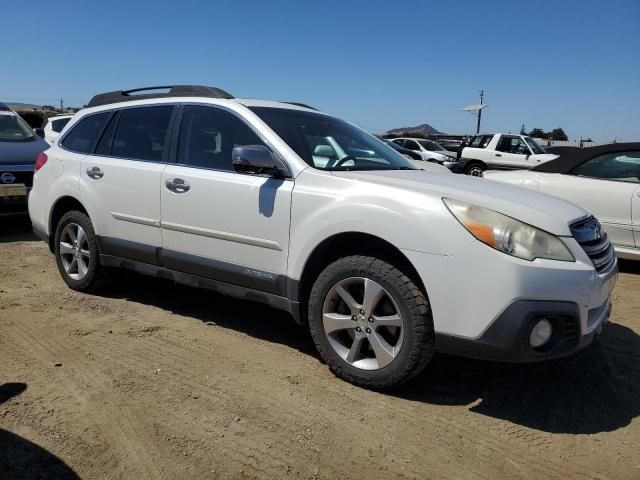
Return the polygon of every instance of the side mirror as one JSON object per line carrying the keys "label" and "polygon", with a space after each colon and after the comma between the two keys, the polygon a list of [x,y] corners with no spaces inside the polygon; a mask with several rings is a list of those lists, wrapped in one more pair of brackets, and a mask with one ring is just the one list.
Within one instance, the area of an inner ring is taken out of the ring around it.
{"label": "side mirror", "polygon": [[244,146],[235,147],[232,152],[232,164],[235,171],[239,173],[258,175],[269,175],[275,177],[283,177],[287,174],[286,170],[280,162],[265,146],[259,145],[248,145]]}
{"label": "side mirror", "polygon": [[34,132],[40,137],[44,139],[45,137],[45,135],[44,128],[34,128]]}

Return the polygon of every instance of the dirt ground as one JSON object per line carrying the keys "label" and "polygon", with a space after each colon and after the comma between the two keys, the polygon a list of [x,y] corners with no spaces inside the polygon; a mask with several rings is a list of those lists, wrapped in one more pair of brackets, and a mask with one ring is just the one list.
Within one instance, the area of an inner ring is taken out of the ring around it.
{"label": "dirt ground", "polygon": [[191,478],[249,479],[256,478],[514,479],[559,478],[640,479],[640,264],[622,263],[611,322],[599,343],[571,358],[534,365],[507,365],[439,356],[415,382],[390,395],[358,389],[333,377],[319,360],[307,333],[283,313],[258,305],[127,273],[95,295],[78,294],[66,288],[44,243],[34,240],[27,221],[3,219],[0,228],[0,478],[168,479]]}

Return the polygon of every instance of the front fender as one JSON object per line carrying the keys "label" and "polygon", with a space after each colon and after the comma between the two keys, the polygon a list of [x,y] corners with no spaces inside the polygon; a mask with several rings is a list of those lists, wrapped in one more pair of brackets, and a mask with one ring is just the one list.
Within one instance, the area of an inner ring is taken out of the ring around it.
{"label": "front fender", "polygon": [[328,238],[341,233],[365,233],[379,238],[401,249],[441,255],[453,255],[472,242],[472,238],[452,216],[439,197],[426,195],[377,184],[373,189],[371,184],[343,177],[333,176],[324,172],[304,172],[297,178],[293,193],[288,277],[299,280],[307,260],[316,247]]}

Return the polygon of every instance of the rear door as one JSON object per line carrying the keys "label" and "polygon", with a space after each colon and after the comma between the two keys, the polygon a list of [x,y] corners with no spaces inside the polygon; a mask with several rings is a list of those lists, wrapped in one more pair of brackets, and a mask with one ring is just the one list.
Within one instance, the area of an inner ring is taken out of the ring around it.
{"label": "rear door", "polygon": [[172,161],[163,172],[161,186],[161,202],[163,247],[161,256],[162,264],[171,269],[244,287],[284,296],[289,237],[291,198],[294,183],[292,179],[281,179],[236,173],[232,165],[232,149],[244,145],[264,145],[273,150],[247,123],[233,112],[211,105],[185,105],[180,116],[179,127],[172,152]]}
{"label": "rear door", "polygon": [[169,126],[176,106],[168,104],[137,107],[130,107],[114,111],[93,153],[84,157],[80,174],[81,191],[84,202],[93,209],[92,218],[101,242],[102,252],[147,263],[157,263],[157,251],[162,245],[160,226],[160,189],[161,175],[166,165]]}
{"label": "rear door", "polygon": [[535,162],[531,161],[531,152],[528,146],[520,136],[508,135],[501,135],[495,150],[492,155],[491,167],[495,169],[525,169],[533,167]]}

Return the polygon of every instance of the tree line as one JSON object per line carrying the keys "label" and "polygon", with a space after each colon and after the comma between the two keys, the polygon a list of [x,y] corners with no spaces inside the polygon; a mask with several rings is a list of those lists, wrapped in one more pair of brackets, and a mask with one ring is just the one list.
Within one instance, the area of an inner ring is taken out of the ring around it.
{"label": "tree line", "polygon": [[559,127],[547,132],[542,129],[538,128],[534,128],[527,133],[523,124],[520,133],[522,135],[527,135],[531,137],[551,140],[566,141],[568,140],[568,137],[562,128]]}

